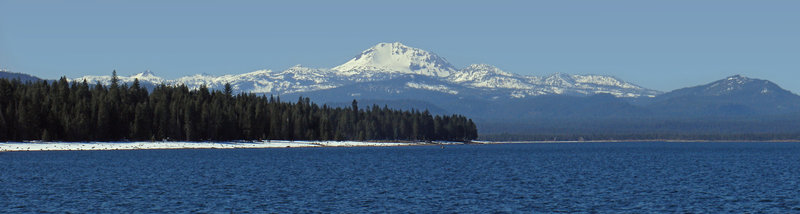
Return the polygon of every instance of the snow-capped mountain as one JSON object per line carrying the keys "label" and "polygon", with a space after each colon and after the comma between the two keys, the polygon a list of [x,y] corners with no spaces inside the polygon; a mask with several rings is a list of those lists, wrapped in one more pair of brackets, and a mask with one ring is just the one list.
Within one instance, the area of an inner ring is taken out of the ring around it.
{"label": "snow-capped mountain", "polygon": [[[330,69],[307,68],[298,65],[280,72],[269,70],[260,70],[247,73],[218,76],[199,74],[168,80],[155,76],[152,72],[148,71],[130,76],[119,76],[120,81],[129,83],[136,79],[146,84],[157,85],[162,83],[173,85],[185,85],[191,88],[197,88],[204,85],[212,89],[221,89],[225,83],[230,83],[235,91],[278,95],[296,93],[303,93],[336,88],[351,84],[399,79],[407,80],[417,76],[436,79],[439,84],[431,85],[410,81],[403,84],[405,88],[421,89],[461,96],[472,95],[456,89],[467,88],[470,92],[485,91],[511,98],[519,98],[546,95],[562,95],[585,96],[597,94],[609,94],[619,97],[653,97],[661,92],[640,87],[613,77],[598,75],[576,75],[559,73],[543,77],[522,75],[506,72],[494,66],[483,64],[470,65],[462,69],[458,69],[449,63],[446,59],[428,51],[396,43],[380,43],[366,50],[343,64]],[[85,76],[72,80],[105,83],[110,83],[111,76]],[[486,94],[471,94],[477,96]]]}
{"label": "snow-capped mountain", "polygon": [[511,91],[511,96],[519,98],[527,96],[533,96],[554,94],[583,96],[604,93],[611,94],[617,97],[653,97],[661,92],[650,90],[609,76],[595,75],[574,75],[558,73],[543,77],[537,76],[526,76],[509,73],[490,65],[479,64],[477,65],[471,65],[451,75],[448,79],[453,82],[476,88],[499,89],[507,89]]}
{"label": "snow-capped mountain", "polygon": [[320,90],[341,86],[341,83],[337,83],[329,70],[309,68],[298,65],[283,71],[277,72],[270,70],[260,70],[248,73],[232,75],[214,76],[201,74],[197,75],[182,77],[170,82],[172,84],[183,84],[191,88],[197,88],[205,84],[208,88],[218,89],[224,87],[225,83],[230,83],[235,91],[255,93],[280,94]]}
{"label": "snow-capped mountain", "polygon": [[364,76],[368,77],[377,75],[394,74],[412,74],[441,77],[446,77],[457,70],[447,60],[435,54],[420,49],[414,48],[396,42],[394,43],[380,43],[366,50],[347,62],[332,69],[340,75],[347,76]]}
{"label": "snow-capped mountain", "polygon": [[[130,84],[134,82],[134,80],[138,79],[140,83],[144,83],[146,85],[157,85],[163,83],[169,83],[162,78],[154,75],[154,73],[149,70],[145,70],[147,71],[139,73],[129,76],[118,76],[118,78],[121,83],[125,83]],[[71,81],[76,81],[80,82],[85,81],[88,83],[100,83],[104,85],[108,85],[111,84],[112,76],[97,76],[89,75],[79,78],[71,79]]]}
{"label": "snow-capped mountain", "polygon": [[153,83],[163,82],[164,80],[163,78],[155,76],[155,74],[149,70],[145,70],[147,71],[141,73],[130,76],[129,78],[133,79],[137,79],[140,81],[155,82]]}
{"label": "snow-capped mountain", "polygon": [[454,73],[448,77],[449,81],[467,86],[478,88],[494,88],[517,89],[532,89],[536,86],[528,83],[525,77],[523,76],[505,72],[494,66],[483,64],[474,64]]}
{"label": "snow-capped mountain", "polygon": [[[298,65],[277,73],[271,70],[260,70],[247,73],[216,76],[205,74],[198,74],[186,76],[171,80],[168,80],[155,76],[153,72],[147,71],[129,76],[118,76],[120,81],[126,83],[132,83],[135,78],[146,85],[157,85],[161,84],[174,85],[185,85],[191,89],[196,89],[203,85],[211,89],[221,90],[226,83],[230,83],[235,92],[240,92],[274,94],[282,94],[320,90],[337,87],[343,85],[342,81],[337,81],[336,75],[329,70],[325,69],[318,69],[303,67]],[[86,76],[72,79],[74,81],[85,81],[92,83],[110,84],[111,76]]]}

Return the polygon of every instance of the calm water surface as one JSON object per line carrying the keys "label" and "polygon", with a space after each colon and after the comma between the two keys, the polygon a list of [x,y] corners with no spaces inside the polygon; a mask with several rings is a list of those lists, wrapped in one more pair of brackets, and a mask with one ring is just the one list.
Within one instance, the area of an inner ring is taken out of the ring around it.
{"label": "calm water surface", "polygon": [[431,146],[382,148],[307,148],[203,150],[77,151],[17,152],[0,153],[0,212],[235,212],[292,212],[420,212],[424,213],[557,212],[743,212],[800,213],[800,143],[583,143],[579,144],[450,145],[443,149]]}

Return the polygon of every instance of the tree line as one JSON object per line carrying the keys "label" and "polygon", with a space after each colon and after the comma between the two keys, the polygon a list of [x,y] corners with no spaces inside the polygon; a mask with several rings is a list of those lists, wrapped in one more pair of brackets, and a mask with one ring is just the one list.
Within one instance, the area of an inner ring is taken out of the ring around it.
{"label": "tree line", "polygon": [[715,140],[719,141],[730,140],[751,140],[755,141],[774,140],[800,140],[800,127],[798,123],[800,119],[800,114],[782,114],[780,115],[746,116],[737,117],[671,118],[654,117],[603,119],[588,118],[583,120],[575,119],[539,119],[534,122],[516,122],[478,121],[481,125],[481,140],[508,141],[542,141],[559,140],[570,141],[591,140],[595,141],[602,140]]}
{"label": "tree line", "polygon": [[477,138],[477,129],[472,120],[460,115],[433,116],[426,110],[401,111],[373,105],[369,108],[359,109],[357,101],[353,101],[351,107],[338,107],[320,106],[303,97],[296,102],[282,102],[279,97],[243,93],[233,94],[231,84],[226,84],[224,91],[210,90],[204,86],[192,91],[185,85],[171,86],[162,84],[149,91],[136,80],[130,85],[120,84],[115,71],[110,85],[90,84],[86,82],[70,82],[64,77],[57,81],[22,82],[18,80],[0,79],[0,141],[42,140],[47,141],[103,141],[148,140],[152,141],[169,140],[207,141],[248,140],[355,140],[469,141]]}

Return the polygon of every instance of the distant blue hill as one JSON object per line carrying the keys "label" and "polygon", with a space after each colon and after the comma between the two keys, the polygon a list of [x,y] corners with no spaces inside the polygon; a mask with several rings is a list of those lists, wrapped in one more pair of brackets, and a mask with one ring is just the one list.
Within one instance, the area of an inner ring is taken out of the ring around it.
{"label": "distant blue hill", "polygon": [[17,79],[23,82],[32,81],[37,81],[41,80],[40,78],[30,75],[22,73],[8,72],[9,71],[0,70],[0,78],[5,79]]}
{"label": "distant blue hill", "polygon": [[770,81],[745,77],[737,75],[707,84],[675,90],[658,96],[649,101],[648,108],[665,115],[676,116],[742,116],[765,115],[776,115],[800,112],[800,96],[784,89]]}

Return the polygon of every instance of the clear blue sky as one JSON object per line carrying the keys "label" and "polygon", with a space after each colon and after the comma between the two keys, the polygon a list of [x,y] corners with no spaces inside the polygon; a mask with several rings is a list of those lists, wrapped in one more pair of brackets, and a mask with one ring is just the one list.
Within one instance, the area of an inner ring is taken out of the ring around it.
{"label": "clear blue sky", "polygon": [[800,1],[739,0],[597,1],[409,1],[155,1],[84,0],[58,1],[0,0],[0,67],[47,78],[107,75],[115,68],[121,75],[129,75],[149,69],[165,78],[202,73],[218,75],[248,72],[259,69],[282,70],[297,64],[313,67],[329,68],[345,62],[363,50],[379,42],[400,42],[437,53],[458,67],[476,63],[492,64],[510,72],[533,75],[544,75],[556,72],[579,74],[608,74],[656,90],[668,90],[705,83],[735,74],[771,80],[796,93],[800,91]]}

